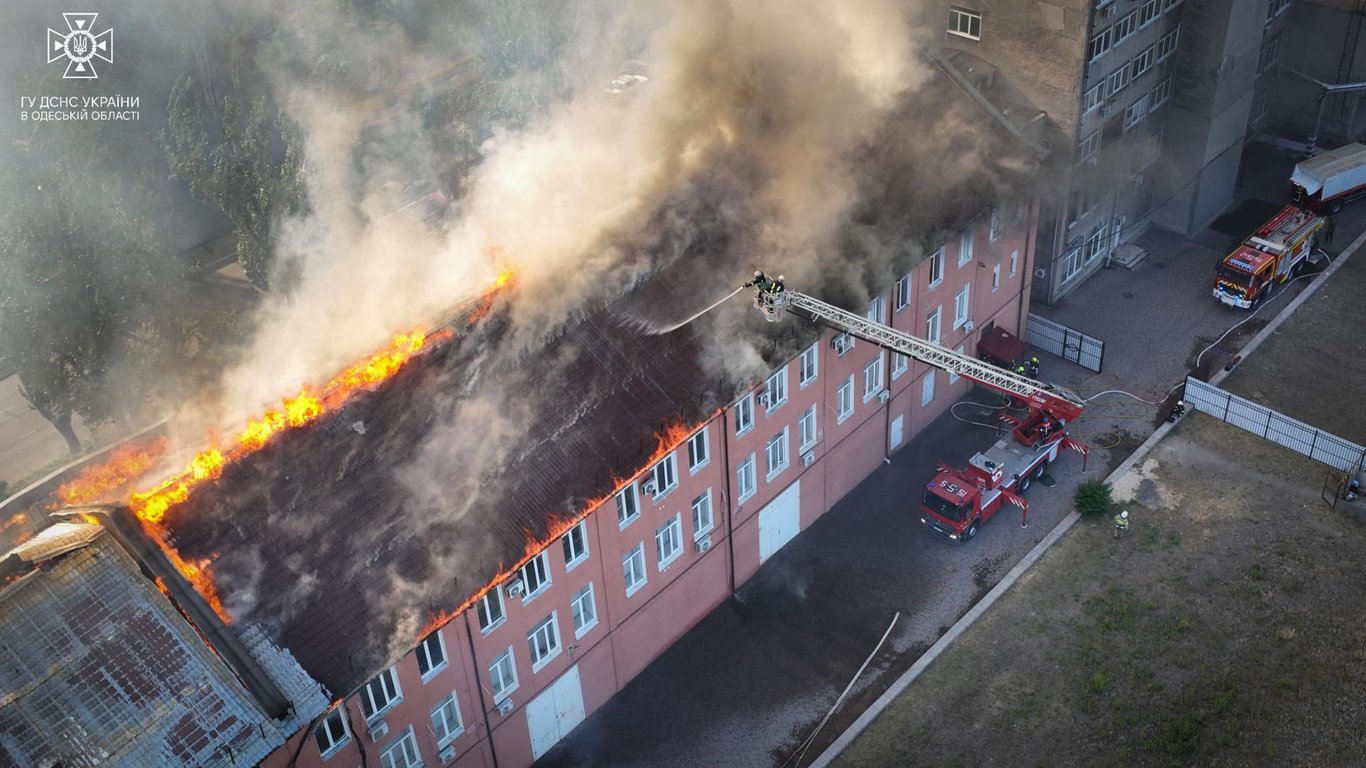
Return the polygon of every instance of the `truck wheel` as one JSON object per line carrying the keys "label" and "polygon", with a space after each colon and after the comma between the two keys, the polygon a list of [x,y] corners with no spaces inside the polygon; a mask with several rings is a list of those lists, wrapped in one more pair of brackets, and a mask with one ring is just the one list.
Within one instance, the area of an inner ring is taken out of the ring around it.
{"label": "truck wheel", "polygon": [[978,520],[973,520],[963,534],[961,541],[965,542],[975,537],[978,527]]}
{"label": "truck wheel", "polygon": [[1045,459],[1044,461],[1039,464],[1033,473],[1033,477],[1037,479],[1042,479],[1046,472],[1049,465],[1049,461]]}
{"label": "truck wheel", "polygon": [[1020,478],[1017,488],[1018,493],[1024,493],[1030,486],[1032,479],[1032,474],[1026,474]]}
{"label": "truck wheel", "polygon": [[1343,206],[1343,202],[1339,200],[1338,201],[1334,201],[1330,204],[1329,209],[1330,213],[1335,214],[1339,213]]}

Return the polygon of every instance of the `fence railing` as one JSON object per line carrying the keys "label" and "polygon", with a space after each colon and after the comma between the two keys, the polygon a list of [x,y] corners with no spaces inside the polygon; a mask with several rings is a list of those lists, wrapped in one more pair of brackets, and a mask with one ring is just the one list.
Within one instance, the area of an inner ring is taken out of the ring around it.
{"label": "fence railing", "polygon": [[1098,372],[1102,370],[1105,342],[1032,313],[1029,313],[1025,340],[1032,345],[1089,369]]}
{"label": "fence railing", "polygon": [[1362,446],[1289,417],[1203,381],[1188,376],[1185,385],[1184,400],[1188,406],[1297,452],[1314,460],[1348,473],[1360,471],[1366,458],[1366,447]]}

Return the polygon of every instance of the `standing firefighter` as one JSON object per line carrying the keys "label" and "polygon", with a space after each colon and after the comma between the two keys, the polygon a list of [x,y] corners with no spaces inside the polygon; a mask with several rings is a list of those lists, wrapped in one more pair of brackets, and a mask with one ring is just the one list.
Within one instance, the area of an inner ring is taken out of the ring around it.
{"label": "standing firefighter", "polygon": [[1030,378],[1038,379],[1040,364],[1037,357],[1031,357],[1027,365],[1028,374]]}
{"label": "standing firefighter", "polygon": [[1114,518],[1115,527],[1114,536],[1116,539],[1120,538],[1129,531],[1129,512],[1125,510],[1118,513]]}

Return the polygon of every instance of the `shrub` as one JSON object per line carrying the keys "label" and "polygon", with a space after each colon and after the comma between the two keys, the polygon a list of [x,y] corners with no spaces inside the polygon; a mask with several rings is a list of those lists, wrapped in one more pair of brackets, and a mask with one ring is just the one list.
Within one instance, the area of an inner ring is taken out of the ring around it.
{"label": "shrub", "polygon": [[1074,502],[1077,511],[1084,517],[1102,517],[1110,511],[1112,504],[1110,483],[1097,479],[1091,479],[1080,484],[1075,491]]}

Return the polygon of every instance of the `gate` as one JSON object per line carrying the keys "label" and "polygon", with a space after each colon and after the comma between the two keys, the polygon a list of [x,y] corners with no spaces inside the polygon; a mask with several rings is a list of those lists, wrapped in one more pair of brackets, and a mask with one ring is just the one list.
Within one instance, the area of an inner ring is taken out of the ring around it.
{"label": "gate", "polygon": [[1059,324],[1035,314],[1029,313],[1025,340],[1032,345],[1096,372],[1101,372],[1104,353],[1104,342],[1063,325]]}

